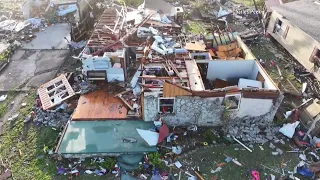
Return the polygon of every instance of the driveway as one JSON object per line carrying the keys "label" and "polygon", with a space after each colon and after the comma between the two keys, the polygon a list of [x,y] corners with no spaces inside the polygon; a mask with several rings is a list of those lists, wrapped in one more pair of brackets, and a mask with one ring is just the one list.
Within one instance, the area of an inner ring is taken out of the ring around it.
{"label": "driveway", "polygon": [[0,91],[8,91],[16,88],[23,90],[28,90],[33,87],[37,87],[42,84],[50,80],[54,77],[66,58],[67,58],[70,50],[18,50],[13,56],[8,66],[1,72],[0,81]]}
{"label": "driveway", "polygon": [[69,41],[70,39],[70,34],[71,28],[68,24],[64,23],[60,23],[62,24],[57,24],[50,26],[46,28],[42,31],[35,33],[36,38],[31,41],[32,42],[26,43],[22,46],[22,49],[64,49],[68,48],[68,43],[66,39],[65,41],[65,36]]}

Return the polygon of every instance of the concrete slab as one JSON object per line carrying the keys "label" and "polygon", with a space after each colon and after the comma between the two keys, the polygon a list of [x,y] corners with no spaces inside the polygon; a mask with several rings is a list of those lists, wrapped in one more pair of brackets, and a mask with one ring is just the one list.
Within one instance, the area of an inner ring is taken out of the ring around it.
{"label": "concrete slab", "polygon": [[26,51],[24,50],[19,50],[15,52],[12,56],[10,60],[13,61],[17,61],[21,59],[22,59],[22,58],[24,55]]}
{"label": "concrete slab", "polygon": [[36,69],[35,60],[33,60],[25,59],[27,60],[10,62],[7,66],[3,71],[1,76],[0,77],[0,89],[4,91],[9,91],[15,88],[17,88],[33,76]]}
{"label": "concrete slab", "polygon": [[69,50],[18,50],[13,56],[12,60],[9,64],[3,71],[0,77],[0,91],[8,91],[17,88],[21,89],[26,90],[30,87],[37,87],[46,82],[52,79],[55,75],[57,71],[61,66],[68,55]]}
{"label": "concrete slab", "polygon": [[29,79],[29,80],[24,89],[28,89],[32,87],[39,87],[39,85],[41,85],[45,83],[54,78],[58,70],[55,70],[48,72],[37,75]]}
{"label": "concrete slab", "polygon": [[36,64],[37,66],[37,68],[35,74],[38,74],[52,69],[56,69],[60,67],[61,66],[63,62],[62,60],[68,55],[69,51],[70,50],[50,50],[52,51],[47,51],[43,52],[43,50],[38,56],[39,59]]}
{"label": "concrete slab", "polygon": [[67,49],[68,47],[68,42],[63,38],[66,37],[68,38],[66,39],[70,39],[70,34],[71,28],[67,23],[63,23],[61,24],[57,24],[50,26],[45,29],[45,31],[42,31],[35,33],[36,38],[34,39],[30,42],[23,45],[22,49],[54,49]]}

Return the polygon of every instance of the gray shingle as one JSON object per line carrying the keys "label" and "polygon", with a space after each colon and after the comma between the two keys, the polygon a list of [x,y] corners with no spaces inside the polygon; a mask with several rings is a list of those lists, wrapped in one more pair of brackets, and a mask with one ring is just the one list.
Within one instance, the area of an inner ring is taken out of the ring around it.
{"label": "gray shingle", "polygon": [[272,9],[278,12],[288,20],[294,25],[298,27],[304,31],[316,40],[320,42],[320,3],[318,4],[314,2],[316,0],[299,0],[301,1],[296,1],[284,4],[278,6],[272,7]]}

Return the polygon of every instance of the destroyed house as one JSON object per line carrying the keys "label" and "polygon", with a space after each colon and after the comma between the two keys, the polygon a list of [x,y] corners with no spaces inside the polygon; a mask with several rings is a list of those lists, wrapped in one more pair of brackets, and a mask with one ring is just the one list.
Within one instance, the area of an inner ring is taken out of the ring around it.
{"label": "destroyed house", "polygon": [[[142,114],[144,121],[153,121],[161,116],[161,119],[171,126],[186,126],[194,124],[202,126],[217,126],[222,125],[222,117],[227,108],[230,113],[231,121],[241,121],[248,118],[261,119],[261,122],[271,122],[283,98],[277,86],[253,55],[248,48],[237,35],[229,35],[229,39],[221,40],[222,37],[207,38],[201,41],[191,42],[185,43],[184,48],[169,48],[169,43],[166,38],[154,37],[154,42],[150,41],[152,45],[146,46],[143,57],[145,57],[140,78],[143,91],[141,99]],[[213,38],[219,38],[220,42],[211,43]]]}
{"label": "destroyed house", "polygon": [[[143,72],[142,79],[144,90],[142,97],[142,107],[143,119],[146,121],[154,121],[160,113],[166,123],[171,126],[185,126],[195,124],[202,126],[217,126],[222,125],[221,119],[227,106],[232,117],[231,121],[241,121],[242,118],[253,118],[262,119],[266,122],[271,122],[283,97],[276,86],[258,62],[254,60],[203,60],[197,61],[192,59],[180,60],[178,59],[174,61],[147,64],[146,68],[148,72]],[[144,75],[149,74],[156,73],[160,71],[159,75],[171,67],[174,69],[174,73],[167,72],[170,74],[176,74],[172,76],[166,76]],[[201,73],[198,67],[201,67]]]}
{"label": "destroyed house", "polygon": [[319,9],[320,7],[320,2],[316,0],[307,0],[303,1],[296,1],[283,4],[276,6],[271,7],[272,11],[267,29],[267,32],[293,56],[299,63],[305,67],[307,71],[312,72],[315,77],[320,80],[319,66],[320,52],[320,35],[319,31],[320,13]]}
{"label": "destroyed house", "polygon": [[[226,112],[228,112],[229,123],[237,123],[248,120],[254,122],[264,123],[271,122],[283,98],[281,93],[275,84],[236,33],[217,34],[213,33],[211,37],[199,37],[173,33],[167,33],[166,29],[159,26],[150,26],[146,24],[153,16],[147,15],[137,24],[130,26],[126,19],[119,18],[119,13],[113,14],[114,10],[106,9],[81,54],[83,80],[80,84],[81,89],[87,92],[80,95],[77,106],[63,132],[55,152],[68,157],[111,155],[117,155],[127,153],[135,153],[156,152],[155,146],[162,135],[161,129],[157,132],[151,131],[160,121],[169,126],[186,126],[190,125],[209,126],[219,126],[223,124]],[[72,91],[69,96],[59,97],[57,101],[69,98],[76,92]],[[52,103],[57,103],[54,97],[44,93],[47,99],[53,99]],[[126,15],[126,10],[122,9],[120,14]],[[91,86],[95,86],[95,90],[89,91]],[[68,87],[67,83],[63,84]]]}

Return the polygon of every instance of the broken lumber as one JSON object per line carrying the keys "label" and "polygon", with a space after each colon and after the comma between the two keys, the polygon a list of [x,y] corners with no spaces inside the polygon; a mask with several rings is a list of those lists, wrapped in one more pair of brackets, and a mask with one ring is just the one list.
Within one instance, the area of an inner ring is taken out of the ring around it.
{"label": "broken lumber", "polygon": [[204,178],[196,171],[194,171],[196,175],[200,180],[204,180]]}
{"label": "broken lumber", "polygon": [[234,137],[233,138],[233,139],[245,148],[250,152],[252,152],[252,150],[245,145],[237,139]]}
{"label": "broken lumber", "polygon": [[132,90],[130,89],[131,90],[127,90],[115,95],[114,97],[116,97],[121,96],[121,95],[126,93]]}
{"label": "broken lumber", "polygon": [[134,109],[126,100],[121,97],[121,96],[121,95],[117,97],[119,97],[121,101],[124,101],[122,102],[126,104],[125,105],[133,111]]}
{"label": "broken lumber", "polygon": [[183,78],[180,76],[179,71],[175,68],[174,64],[170,61],[166,61],[169,66],[171,67],[178,77],[182,80]]}

